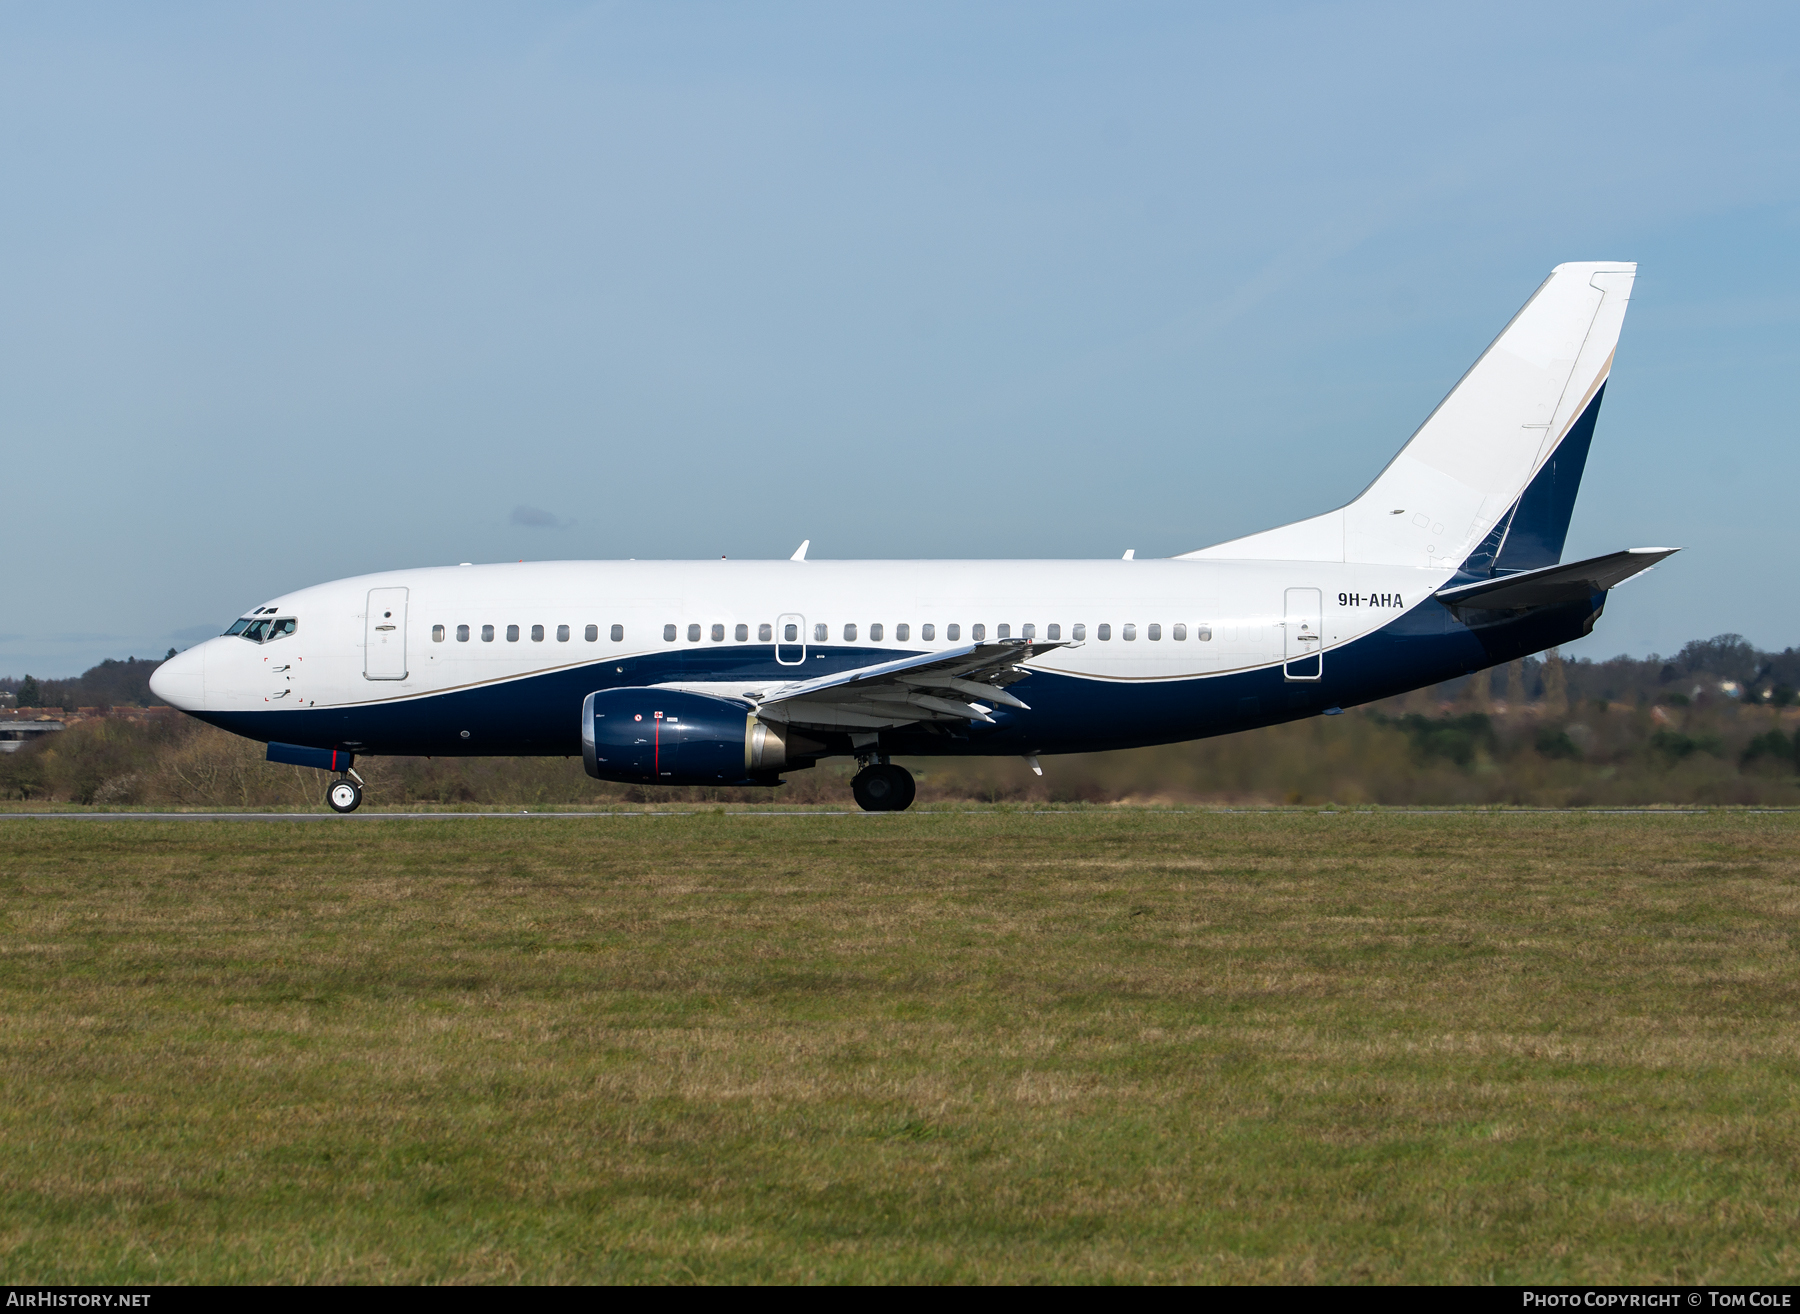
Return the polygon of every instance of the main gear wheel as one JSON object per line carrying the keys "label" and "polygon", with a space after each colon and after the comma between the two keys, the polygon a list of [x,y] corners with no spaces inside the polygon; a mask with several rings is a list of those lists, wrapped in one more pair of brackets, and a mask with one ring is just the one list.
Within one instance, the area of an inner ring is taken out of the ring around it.
{"label": "main gear wheel", "polygon": [[916,789],[914,779],[906,769],[890,763],[872,765],[859,772],[852,780],[853,794],[860,808],[869,812],[904,811],[914,800]]}

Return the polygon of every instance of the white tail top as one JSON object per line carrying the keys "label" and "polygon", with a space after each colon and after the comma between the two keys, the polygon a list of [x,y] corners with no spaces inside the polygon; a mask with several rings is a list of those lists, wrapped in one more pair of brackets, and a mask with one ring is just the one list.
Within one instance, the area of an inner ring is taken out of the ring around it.
{"label": "white tail top", "polygon": [[1635,275],[1635,263],[1580,262],[1559,265],[1378,477],[1355,501],[1337,511],[1183,555],[1193,558],[1340,561],[1454,569],[1476,547],[1521,494],[1607,380]]}

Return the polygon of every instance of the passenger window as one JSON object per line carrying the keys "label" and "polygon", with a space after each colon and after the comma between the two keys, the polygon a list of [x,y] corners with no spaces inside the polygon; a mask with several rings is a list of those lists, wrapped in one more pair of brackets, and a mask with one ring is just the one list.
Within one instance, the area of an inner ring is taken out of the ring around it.
{"label": "passenger window", "polygon": [[1061,637],[1061,628],[1059,623],[1052,623],[1047,626],[1047,639],[1051,641],[1060,641]]}
{"label": "passenger window", "polygon": [[906,623],[901,623],[895,626],[895,636],[897,641],[901,642],[905,642],[909,641],[910,635],[910,626]]}
{"label": "passenger window", "polygon": [[470,627],[466,624],[459,624],[456,628],[456,640],[459,642],[468,642],[470,638]]}
{"label": "passenger window", "polygon": [[677,627],[673,624],[665,624],[663,631],[663,638],[665,642],[675,642],[677,638]]}
{"label": "passenger window", "polygon": [[520,638],[520,627],[516,624],[511,624],[506,627],[506,640],[509,642],[517,642]]}
{"label": "passenger window", "polygon": [[760,623],[758,629],[758,641],[763,642],[768,642],[772,640],[773,634],[772,626],[768,623]]}
{"label": "passenger window", "polygon": [[976,624],[971,627],[971,636],[973,640],[978,642],[986,640],[986,628],[984,624]]}
{"label": "passenger window", "polygon": [[1150,623],[1147,628],[1147,638],[1151,641],[1160,641],[1162,636],[1160,623]]}
{"label": "passenger window", "polygon": [[1196,640],[1204,642],[1210,642],[1214,636],[1211,627],[1203,624],[1196,627]]}
{"label": "passenger window", "polygon": [[1028,623],[1022,626],[1021,631],[1021,637],[1029,641],[1035,639],[1036,635],[1036,624]]}
{"label": "passenger window", "polygon": [[1183,623],[1178,623],[1172,626],[1172,634],[1171,636],[1174,641],[1184,641],[1188,638],[1187,631],[1187,626]]}
{"label": "passenger window", "polygon": [[557,642],[568,642],[571,636],[570,627],[565,624],[557,626],[556,636]]}
{"label": "passenger window", "polygon": [[1135,641],[1137,637],[1135,624],[1130,623],[1123,625],[1122,639],[1125,641]]}
{"label": "passenger window", "polygon": [[711,632],[710,637],[713,642],[723,642],[725,637],[725,629],[723,624],[715,623],[711,627]]}
{"label": "passenger window", "polygon": [[431,627],[431,638],[433,642],[440,643],[446,641],[446,627],[440,623]]}
{"label": "passenger window", "polygon": [[1086,624],[1078,623],[1072,627],[1072,639],[1075,641],[1085,641],[1086,637]]}
{"label": "passenger window", "polygon": [[816,623],[814,629],[814,640],[817,642],[825,642],[828,638],[828,626],[823,623]]}
{"label": "passenger window", "polygon": [[885,629],[881,623],[875,623],[870,626],[870,640],[873,642],[882,642]]}
{"label": "passenger window", "polygon": [[612,642],[616,643],[624,641],[624,627],[620,624],[613,624],[610,629],[610,638]]}
{"label": "passenger window", "polygon": [[749,629],[747,624],[740,623],[735,626],[734,635],[735,641],[740,643],[747,642],[749,638]]}
{"label": "passenger window", "polygon": [[1111,637],[1111,629],[1110,624],[1103,623],[1097,626],[1097,638],[1101,641],[1110,641]]}
{"label": "passenger window", "polygon": [[798,625],[791,623],[784,626],[784,641],[789,643],[798,642]]}
{"label": "passenger window", "polygon": [[690,643],[699,642],[701,635],[701,627],[696,623],[690,623],[687,629],[687,638]]}
{"label": "passenger window", "polygon": [[951,624],[946,626],[946,638],[950,641],[956,641],[960,639],[960,624]]}
{"label": "passenger window", "polygon": [[492,642],[495,638],[495,627],[491,624],[484,624],[481,628],[481,638],[483,642]]}
{"label": "passenger window", "polygon": [[531,627],[530,636],[533,642],[540,642],[544,641],[545,635],[545,627],[541,624],[535,624]]}
{"label": "passenger window", "polygon": [[853,623],[849,623],[844,626],[843,635],[845,642],[855,642],[857,638],[857,626]]}
{"label": "passenger window", "polygon": [[590,643],[597,642],[599,635],[599,627],[595,624],[589,624],[585,627],[584,634],[584,640]]}

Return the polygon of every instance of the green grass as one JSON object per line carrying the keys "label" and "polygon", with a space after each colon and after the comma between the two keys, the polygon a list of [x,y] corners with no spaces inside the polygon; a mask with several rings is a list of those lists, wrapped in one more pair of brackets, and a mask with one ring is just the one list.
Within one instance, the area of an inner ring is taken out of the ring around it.
{"label": "green grass", "polygon": [[1123,813],[1053,816],[968,812],[880,817],[723,816],[286,823],[0,822],[0,1282],[1207,1281],[1792,1282],[1800,1271],[1800,940],[1800,816],[1734,813],[1682,816]]}

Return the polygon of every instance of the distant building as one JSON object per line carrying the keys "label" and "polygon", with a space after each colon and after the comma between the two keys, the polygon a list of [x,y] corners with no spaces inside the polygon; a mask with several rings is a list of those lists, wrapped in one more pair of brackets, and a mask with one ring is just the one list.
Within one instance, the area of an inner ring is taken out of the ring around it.
{"label": "distant building", "polygon": [[56,733],[85,720],[104,718],[141,722],[174,719],[180,715],[174,709],[165,706],[151,707],[122,706],[118,707],[82,707],[77,709],[0,707],[0,752],[11,753],[47,734]]}
{"label": "distant building", "polygon": [[64,730],[64,723],[56,720],[37,720],[31,721],[10,719],[0,721],[0,753],[12,753],[43,735]]}

